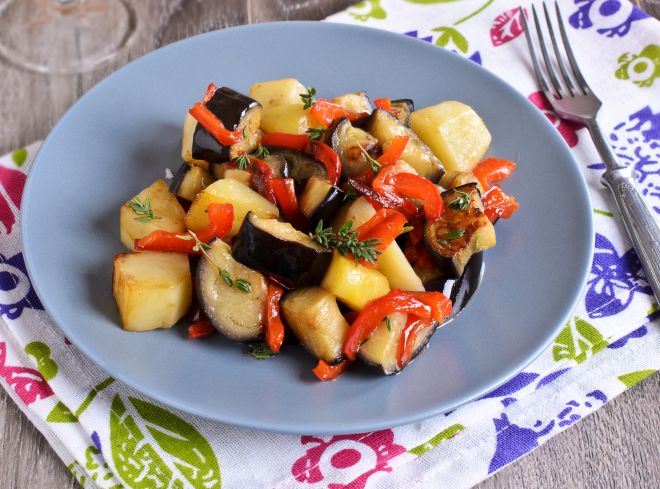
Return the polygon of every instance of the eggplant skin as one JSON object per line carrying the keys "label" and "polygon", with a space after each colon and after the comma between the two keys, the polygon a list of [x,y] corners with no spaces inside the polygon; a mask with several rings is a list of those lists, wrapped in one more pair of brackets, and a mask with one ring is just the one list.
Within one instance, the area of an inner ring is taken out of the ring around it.
{"label": "eggplant skin", "polygon": [[[425,245],[438,269],[447,278],[456,278],[461,277],[469,260],[475,253],[494,246],[496,241],[495,232],[491,222],[484,213],[479,191],[476,183],[469,183],[441,193],[445,209],[441,217],[433,222],[426,222],[424,236]],[[466,194],[470,196],[470,201],[465,209],[456,208],[452,203]],[[457,231],[462,231],[462,235],[444,239]]]}
{"label": "eggplant skin", "polygon": [[[232,131],[247,124],[251,127],[246,127],[248,133],[246,139],[251,139],[252,133],[258,131],[259,124],[249,124],[251,119],[258,115],[259,121],[262,108],[258,102],[246,96],[227,87],[221,87],[215,93],[211,99],[207,102],[206,106],[223,124],[228,130]],[[212,163],[220,163],[229,161],[236,156],[234,148],[239,145],[225,146],[219,143],[201,124],[197,124],[194,130],[192,141],[192,159],[206,161]]]}
{"label": "eggplant skin", "polygon": [[330,144],[339,157],[342,163],[342,175],[352,177],[356,177],[371,166],[364,152],[368,154],[374,159],[380,156],[380,147],[377,139],[362,129],[354,127],[347,118],[342,118],[336,124],[329,133]]}
{"label": "eggplant skin", "polygon": [[346,193],[337,187],[333,186],[326,180],[314,176],[308,180],[300,198],[300,209],[313,227],[322,220],[326,223],[331,222],[341,207]]}
{"label": "eggplant skin", "polygon": [[[267,280],[263,275],[242,265],[232,258],[229,245],[218,239],[214,239],[210,244],[210,248],[206,252],[212,259],[213,263],[205,256],[201,257],[196,276],[196,290],[201,309],[208,318],[213,326],[224,336],[235,341],[251,341],[259,338],[262,334],[267,286]],[[221,277],[219,268],[225,271],[235,280],[240,278],[249,282],[251,287],[250,292],[244,292],[235,286],[229,287]]]}
{"label": "eggplant skin", "polygon": [[305,234],[296,230],[288,223],[281,222],[276,219],[261,219],[250,211],[244,219],[232,248],[232,252],[234,259],[246,266],[267,275],[275,276],[285,287],[294,288],[314,283],[319,283],[329,265],[332,255],[330,250],[322,247],[312,240]]}
{"label": "eggplant skin", "polygon": [[184,161],[176,172],[172,181],[169,188],[170,192],[176,195],[179,188],[186,175],[191,169],[191,165],[185,162]]}
{"label": "eggplant skin", "polygon": [[399,122],[407,127],[410,127],[410,117],[414,109],[414,103],[412,99],[398,99],[391,101],[392,109],[396,118],[400,121]]}
{"label": "eggplant skin", "polygon": [[281,173],[284,178],[293,178],[298,185],[304,185],[311,176],[317,176],[321,178],[327,178],[327,173],[324,165],[314,159],[305,153],[289,149],[277,148],[269,148],[271,154],[266,158],[273,160],[277,159],[281,168]]}

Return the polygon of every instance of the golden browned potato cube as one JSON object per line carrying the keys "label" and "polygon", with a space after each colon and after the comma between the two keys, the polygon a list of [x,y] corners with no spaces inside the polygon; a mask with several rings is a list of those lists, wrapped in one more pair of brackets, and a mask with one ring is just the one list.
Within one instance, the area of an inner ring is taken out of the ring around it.
{"label": "golden browned potato cube", "polygon": [[253,84],[250,89],[249,93],[249,97],[258,101],[263,107],[265,111],[282,105],[298,104],[302,103],[300,95],[307,92],[305,86],[296,79],[292,78],[267,81]]}
{"label": "golden browned potato cube", "polygon": [[124,330],[132,331],[144,331],[172,327],[189,310],[192,299],[192,283],[188,255],[178,253],[138,252],[118,254],[114,260],[113,283],[113,292]]}
{"label": "golden browned potato cube", "polygon": [[311,127],[318,125],[310,115],[309,109],[305,109],[301,103],[296,104],[281,105],[263,112],[261,120],[261,128],[265,133],[278,132],[293,134],[303,134]]}
{"label": "golden browned potato cube", "polygon": [[[134,250],[134,240],[144,237],[157,229],[174,232],[185,232],[184,219],[185,213],[175,195],[170,192],[168,186],[164,181],[159,179],[152,184],[122,206],[120,210],[120,238],[123,245],[130,250]],[[153,214],[147,212],[149,208]]]}
{"label": "golden browned potato cube", "polygon": [[234,220],[232,228],[226,237],[236,236],[246,214],[251,211],[261,218],[279,218],[279,211],[277,207],[249,187],[232,178],[225,178],[215,182],[198,194],[189,209],[185,217],[186,228],[196,232],[205,228],[209,221],[207,211],[208,206],[213,203],[229,203],[233,205],[234,213]]}
{"label": "golden browned potato cube", "polygon": [[414,111],[411,116],[411,128],[432,150],[441,161],[447,171],[470,171],[483,157],[491,141],[491,136],[486,126],[482,120],[472,108],[460,102],[454,101],[447,101],[439,104]]}

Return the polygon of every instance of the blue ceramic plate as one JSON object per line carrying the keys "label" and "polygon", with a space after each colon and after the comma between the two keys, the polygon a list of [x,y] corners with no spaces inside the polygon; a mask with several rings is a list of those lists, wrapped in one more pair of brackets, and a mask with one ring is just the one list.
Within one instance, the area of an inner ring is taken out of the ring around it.
{"label": "blue ceramic plate", "polygon": [[[519,372],[546,347],[570,314],[585,282],[593,241],[590,202],[583,177],[566,145],[546,118],[513,88],[472,62],[417,40],[379,30],[327,23],[305,22],[250,25],[209,33],[165,47],[122,68],[86,94],[58,123],[40,150],[23,198],[23,239],[30,276],[45,307],[68,338],[107,372],[152,398],[191,413],[233,425],[277,432],[321,434],[362,432],[411,422],[450,410],[489,391]],[[246,93],[253,82],[294,76],[326,97],[363,89],[372,95],[414,99],[419,108],[452,98],[469,104],[482,116],[494,139],[489,154],[518,161],[518,169],[506,186],[522,206],[512,220],[497,224],[498,246],[485,252],[485,279],[473,299],[457,320],[435,334],[427,351],[399,376],[383,377],[361,369],[330,383],[318,383],[310,372],[316,361],[295,346],[273,360],[257,361],[245,355],[245,348],[216,336],[202,341],[188,341],[184,327],[145,333],[127,333],[120,329],[111,290],[112,257],[120,251],[118,209],[133,194],[180,165],[180,133],[186,110],[198,100],[211,80]]]}

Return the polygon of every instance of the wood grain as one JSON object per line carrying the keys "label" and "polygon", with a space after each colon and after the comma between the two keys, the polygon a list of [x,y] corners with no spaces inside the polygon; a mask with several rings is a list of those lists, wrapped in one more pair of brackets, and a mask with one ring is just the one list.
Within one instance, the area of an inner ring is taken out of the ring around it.
{"label": "wood grain", "polygon": [[[285,20],[320,19],[352,4],[353,0],[140,0],[133,3],[142,22],[140,31],[131,47],[111,64],[90,74],[52,77],[28,73],[0,62],[0,154],[45,137],[55,123],[78,98],[96,83],[125,63],[162,45],[208,30],[251,22]],[[639,489],[660,487],[660,460],[656,454],[660,439],[660,410],[656,407],[660,388],[660,375],[656,374],[623,394],[589,417],[549,441],[533,453],[507,467],[477,487],[481,489],[553,487],[559,489],[581,487]],[[0,388],[0,487],[10,489],[56,488],[61,489],[79,488],[78,484],[42,436]],[[634,0],[637,4],[656,17],[660,17],[660,0]],[[25,110],[36,106],[40,110]]]}

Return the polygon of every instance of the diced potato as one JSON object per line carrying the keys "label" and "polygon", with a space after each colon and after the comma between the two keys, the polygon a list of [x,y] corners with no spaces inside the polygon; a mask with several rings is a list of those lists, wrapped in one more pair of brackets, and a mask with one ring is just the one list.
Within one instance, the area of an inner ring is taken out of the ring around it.
{"label": "diced potato", "polygon": [[249,97],[255,99],[263,106],[264,110],[268,110],[278,106],[302,103],[300,95],[307,92],[306,87],[296,79],[292,78],[268,81],[253,84],[250,89],[249,93]]}
{"label": "diced potato", "polygon": [[215,180],[208,171],[200,167],[193,164],[183,178],[177,190],[177,195],[189,201],[193,201],[197,194],[209,185]]}
{"label": "diced potato", "polygon": [[[120,238],[123,245],[130,250],[134,250],[134,240],[141,238],[158,229],[174,232],[185,232],[184,218],[185,213],[175,195],[170,192],[168,186],[164,181],[159,179],[152,184],[122,206],[120,210]],[[151,220],[148,215],[135,213],[128,202],[138,199],[140,203],[146,206],[148,198],[150,207],[155,218]]]}
{"label": "diced potato", "polygon": [[229,168],[225,170],[225,174],[224,178],[233,179],[249,187],[252,178],[252,174],[246,170],[242,170],[234,168]]}
{"label": "diced potato", "polygon": [[274,132],[279,132],[293,134],[303,134],[311,127],[318,125],[310,115],[309,109],[304,109],[302,104],[291,104],[278,106],[272,109],[264,111],[261,120],[261,128],[265,133]]}
{"label": "diced potato", "polygon": [[333,294],[350,308],[358,311],[364,308],[369,301],[388,293],[390,289],[387,278],[378,271],[355,263],[355,259],[340,255],[336,250],[322,282],[321,287]]}
{"label": "diced potato", "polygon": [[411,127],[417,134],[433,151],[448,171],[470,171],[483,157],[491,141],[491,136],[483,121],[471,107],[456,101],[447,101],[439,104],[414,111],[411,116]]}
{"label": "diced potato", "polygon": [[377,263],[377,268],[388,280],[390,287],[408,291],[424,291],[425,289],[421,279],[415,272],[410,263],[397,243],[393,242],[380,256]]}
{"label": "diced potato", "polygon": [[281,302],[282,312],[286,321],[297,337],[312,354],[328,363],[335,363],[342,358],[342,346],[349,326],[338,307],[336,297],[320,287],[306,287],[297,289],[287,294]]}
{"label": "diced potato", "polygon": [[[377,270],[383,274],[387,279],[391,288],[398,288],[403,290],[416,291],[424,291],[425,289],[422,282],[396,242],[393,242],[379,257],[377,263]],[[361,197],[357,199],[345,209],[340,212],[337,218],[333,223],[333,227],[337,229],[346,222],[352,221],[354,229],[361,225],[369,219],[375,214],[375,210],[365,197]]]}
{"label": "diced potato", "polygon": [[178,253],[140,252],[119,254],[114,258],[113,292],[120,315],[123,328],[130,331],[144,331],[172,327],[190,308],[192,300],[192,283],[188,255]]}
{"label": "diced potato", "polygon": [[204,229],[208,224],[207,207],[213,203],[229,203],[233,205],[234,211],[234,220],[232,228],[226,237],[230,238],[237,234],[246,214],[251,211],[261,218],[279,218],[279,211],[277,207],[259,194],[245,185],[234,179],[226,178],[215,182],[201,192],[192,203],[185,217],[185,227],[195,232]]}
{"label": "diced potato", "polygon": [[181,155],[182,159],[192,165],[199,166],[204,169],[209,169],[209,163],[206,161],[193,158],[192,151],[192,144],[195,131],[197,124],[197,120],[191,115],[187,113],[183,123],[182,138],[182,150]]}

